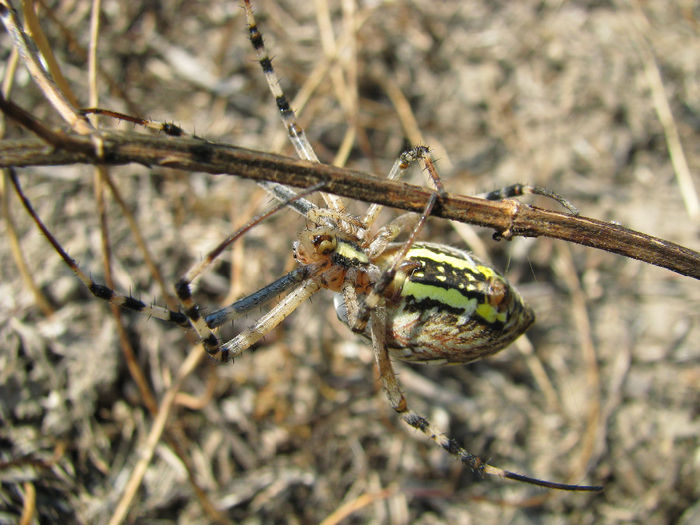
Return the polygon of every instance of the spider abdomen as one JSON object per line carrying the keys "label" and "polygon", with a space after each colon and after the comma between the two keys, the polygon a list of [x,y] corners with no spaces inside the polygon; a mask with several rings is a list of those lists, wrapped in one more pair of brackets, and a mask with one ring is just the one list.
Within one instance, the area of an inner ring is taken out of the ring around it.
{"label": "spider abdomen", "polygon": [[[466,363],[493,354],[508,345],[526,330],[534,321],[534,313],[517,291],[506,279],[492,268],[478,261],[466,251],[440,244],[416,242],[404,258],[404,265],[412,269],[403,275],[399,274],[392,285],[393,293],[385,302],[387,321],[387,344],[396,358],[409,361],[441,363]],[[382,254],[380,266],[390,263],[397,248],[392,246]]]}

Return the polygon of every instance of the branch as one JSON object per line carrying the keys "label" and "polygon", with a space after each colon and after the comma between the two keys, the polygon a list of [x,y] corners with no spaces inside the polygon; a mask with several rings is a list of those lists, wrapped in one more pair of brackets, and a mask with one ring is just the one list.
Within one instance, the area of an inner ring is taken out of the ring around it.
{"label": "branch", "polygon": [[[256,180],[272,181],[291,186],[306,188],[323,182],[323,192],[421,213],[432,192],[427,188],[376,177],[368,173],[284,157],[191,137],[152,136],[139,134],[102,131],[89,137],[54,131],[54,145],[35,139],[0,141],[0,167],[19,167],[74,164],[78,163],[116,165],[134,163],[218,174],[233,175]],[[448,193],[435,207],[433,215],[452,220],[493,228],[500,237],[524,236],[531,237],[544,236],[569,241],[619,254],[668,269],[683,275],[700,279],[700,254],[682,246],[607,222],[581,216],[574,216],[546,210],[509,200],[493,201]]]}

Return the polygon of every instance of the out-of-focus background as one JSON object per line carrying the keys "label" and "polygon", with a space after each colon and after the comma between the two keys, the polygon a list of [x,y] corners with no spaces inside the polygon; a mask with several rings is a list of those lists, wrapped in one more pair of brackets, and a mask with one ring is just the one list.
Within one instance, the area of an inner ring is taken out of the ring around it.
{"label": "out-of-focus background", "polygon": [[[337,321],[330,292],[320,292],[232,366],[203,360],[186,379],[127,516],[133,521],[164,520],[206,524],[217,517],[208,504],[234,522],[349,523],[698,523],[699,518],[700,285],[694,280],[618,256],[549,239],[490,240],[492,232],[432,218],[421,237],[475,250],[509,276],[536,311],[537,321],[525,340],[480,363],[448,367],[395,366],[410,404],[471,451],[504,468],[551,480],[605,485],[603,494],[554,493],[518,483],[476,479],[471,472],[395,418],[379,387],[370,347]],[[697,188],[700,165],[700,11],[694,1],[598,2],[494,2],[266,1],[255,2],[259,24],[289,98],[308,93],[294,104],[320,158],[385,175],[397,155],[412,141],[430,145],[448,191],[470,195],[522,181],[537,184],[567,196],[587,216],[613,221],[699,250],[700,221],[686,206],[696,196],[680,187],[667,142],[675,132]],[[13,522],[35,497],[36,521],[105,522],[118,503],[156,421],[129,372],[109,306],[93,298],[67,269],[10,194],[11,212],[31,274],[55,311],[45,316],[21,278],[6,241],[0,244],[0,522]],[[243,12],[237,2],[105,2],[99,44],[99,106],[174,123],[201,137],[293,156],[248,38]],[[134,166],[110,169],[168,286],[235,227],[265,208],[270,199],[251,181]],[[37,210],[67,249],[96,280],[104,276],[91,166],[23,169],[19,174]],[[257,226],[200,281],[196,298],[209,311],[258,289],[294,266],[290,247],[305,222],[286,210]],[[125,312],[126,336],[158,404],[194,346],[180,328]],[[88,105],[85,50],[89,41],[89,1],[61,1],[39,8],[43,28],[69,82],[83,105]],[[106,196],[116,288],[145,300],[166,304],[117,205]],[[11,98],[54,126],[63,125],[20,66]],[[102,117],[101,126],[146,133],[150,131]],[[6,71],[11,41],[2,33],[0,47]],[[8,138],[29,134],[9,124]],[[665,103],[673,118],[658,119]],[[556,202],[523,200],[556,209]]]}

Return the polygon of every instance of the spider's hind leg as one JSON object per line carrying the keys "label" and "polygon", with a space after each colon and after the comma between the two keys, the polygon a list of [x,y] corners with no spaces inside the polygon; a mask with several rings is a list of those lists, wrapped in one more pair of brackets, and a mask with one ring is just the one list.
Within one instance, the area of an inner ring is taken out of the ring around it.
{"label": "spider's hind leg", "polygon": [[491,465],[482,459],[470,453],[462,447],[454,440],[432,425],[429,420],[410,409],[395,374],[386,344],[386,313],[383,305],[378,305],[372,312],[370,318],[373,348],[377,365],[386,395],[391,406],[404,422],[421,432],[450,454],[456,457],[480,476],[490,475],[554,489],[573,491],[601,491],[603,487],[597,486],[575,485],[547,481],[511,472]]}

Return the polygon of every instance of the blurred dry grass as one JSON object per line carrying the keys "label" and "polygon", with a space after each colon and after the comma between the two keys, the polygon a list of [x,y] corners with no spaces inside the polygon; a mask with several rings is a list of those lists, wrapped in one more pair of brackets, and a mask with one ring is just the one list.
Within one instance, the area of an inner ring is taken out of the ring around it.
{"label": "blurred dry grass", "polygon": [[[355,510],[345,522],[692,523],[698,517],[699,479],[700,287],[696,281],[612,255],[541,238],[494,243],[488,231],[479,231],[489,257],[514,280],[537,311],[538,323],[528,334],[535,350],[517,345],[477,365],[441,368],[396,365],[410,403],[473,451],[502,467],[547,479],[605,484],[602,495],[549,493],[515,483],[478,481],[451,458],[397,421],[379,390],[369,347],[336,321],[329,293],[320,293],[256,349],[227,367],[204,361],[186,379],[164,432],[183,447],[191,472],[214,506],[232,521],[314,523],[343,508]],[[698,220],[688,217],[655,109],[635,26],[653,51],[692,174],[700,170],[700,14],[696,3],[649,0],[637,8],[625,2],[365,2],[354,15],[358,28],[340,59],[346,72],[356,68],[357,99],[325,73],[300,117],[323,162],[332,162],[352,121],[360,129],[347,164],[381,174],[418,131],[433,150],[448,190],[468,194],[522,181],[545,186],[570,198],[586,215],[609,220],[698,249]],[[135,467],[154,422],[127,370],[109,307],[92,298],[52,251],[13,199],[13,214],[32,273],[57,310],[46,318],[21,280],[4,241],[0,246],[0,460],[15,463],[0,470],[0,522],[14,522],[34,490],[40,522],[106,522]],[[119,96],[102,76],[100,106],[175,122],[198,135],[261,150],[292,153],[248,41],[238,2],[122,2],[105,0],[99,64],[127,96]],[[166,280],[172,282],[237,224],[260,209],[264,193],[248,181],[129,166],[112,171]],[[100,239],[90,166],[25,170],[21,177],[39,213],[86,270],[101,278]],[[200,282],[198,299],[210,308],[256,289],[292,267],[290,246],[303,222],[287,211],[258,226]],[[260,1],[256,6],[261,28],[287,92],[293,97],[324,60],[317,21],[323,3]],[[203,524],[211,520],[187,479],[187,469],[167,441],[160,441],[129,513],[131,521],[170,520]],[[124,314],[128,335],[156,398],[161,401],[192,346],[179,329],[136,315]],[[87,102],[86,63],[77,48],[88,44],[89,2],[53,2],[53,13],[64,27],[44,16],[43,26],[73,88]],[[164,304],[116,205],[108,205],[117,288]],[[61,124],[20,67],[12,98],[41,118]],[[464,246],[471,233],[434,219],[423,238]],[[389,98],[393,85],[407,98],[417,126]],[[339,4],[328,5],[336,36],[347,30]],[[9,38],[1,36],[3,59],[9,55]],[[10,125],[9,137],[23,133]]]}

